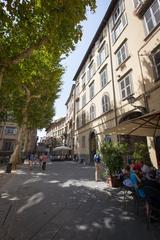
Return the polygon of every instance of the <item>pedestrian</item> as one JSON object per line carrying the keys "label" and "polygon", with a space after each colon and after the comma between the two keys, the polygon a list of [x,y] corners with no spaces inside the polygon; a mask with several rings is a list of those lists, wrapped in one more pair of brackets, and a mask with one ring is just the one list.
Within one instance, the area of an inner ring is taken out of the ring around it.
{"label": "pedestrian", "polygon": [[100,181],[100,168],[101,158],[99,153],[98,152],[94,154],[95,169],[95,179],[96,181]]}
{"label": "pedestrian", "polygon": [[46,152],[44,155],[43,153],[42,160],[42,170],[44,171],[46,168],[46,164],[48,160],[48,156]]}
{"label": "pedestrian", "polygon": [[32,152],[29,152],[28,156],[29,164],[29,168],[31,171],[33,167],[34,155]]}

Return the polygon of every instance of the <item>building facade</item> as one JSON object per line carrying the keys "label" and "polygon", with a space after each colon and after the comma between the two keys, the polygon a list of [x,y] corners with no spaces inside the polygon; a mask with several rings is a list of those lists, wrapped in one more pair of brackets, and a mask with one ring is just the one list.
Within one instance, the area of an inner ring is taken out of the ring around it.
{"label": "building facade", "polygon": [[48,147],[50,151],[51,153],[53,149],[54,148],[58,146],[64,145],[66,142],[66,132],[65,117],[64,117],[56,120],[51,123],[46,130],[46,135],[45,142]]}
{"label": "building facade", "polygon": [[18,130],[17,124],[11,121],[6,121],[5,123],[1,122],[0,125],[0,156],[2,159],[6,156],[9,157],[12,153],[14,149],[14,147],[16,143],[17,138]]}
{"label": "building facade", "polygon": [[75,84],[73,84],[73,85],[70,92],[69,98],[67,100],[65,106],[66,104],[66,110],[67,108],[66,115],[66,119],[65,123],[66,127],[65,133],[66,131],[66,145],[72,149],[72,157],[74,154],[74,139],[75,123]]}
{"label": "building facade", "polygon": [[[117,140],[117,136],[110,137],[108,133],[109,129],[128,119],[140,116],[160,109],[160,104],[159,100],[160,92],[160,6],[160,0],[134,0],[130,1],[126,0],[112,0],[108,9],[83,59],[74,77],[75,85],[75,121],[74,144],[74,151],[81,158],[88,162],[92,161],[94,153],[103,141]],[[136,137],[127,136],[127,140],[130,144],[135,141]],[[148,144],[153,145],[153,138],[147,138]],[[159,138],[157,138],[155,147],[159,149]],[[130,104],[129,100],[134,101],[134,106]],[[154,149],[152,147],[154,156]]]}

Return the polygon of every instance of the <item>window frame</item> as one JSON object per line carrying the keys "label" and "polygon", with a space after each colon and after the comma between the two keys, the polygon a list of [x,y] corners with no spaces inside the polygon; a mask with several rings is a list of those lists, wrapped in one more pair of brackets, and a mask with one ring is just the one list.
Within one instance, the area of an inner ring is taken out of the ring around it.
{"label": "window frame", "polygon": [[102,97],[102,112],[105,113],[110,111],[111,107],[110,102],[110,98],[108,93],[105,93]]}
{"label": "window frame", "polygon": [[[131,95],[133,94],[133,90],[132,79],[132,75],[130,71],[128,74],[127,74],[122,78],[121,79],[119,82],[119,86],[120,92],[121,100],[125,100],[126,99]],[[131,93],[127,94],[127,90],[128,86],[130,87],[130,92]],[[129,76],[129,85],[128,85],[126,85],[126,81]],[[123,81],[124,85],[123,89],[121,87]],[[124,90],[125,95],[123,98],[123,92]]]}
{"label": "window frame", "polygon": [[82,109],[86,104],[86,93],[84,93],[82,97]]}
{"label": "window frame", "polygon": [[[157,2],[159,7],[158,10],[159,8],[159,15],[160,13],[160,0],[154,0],[154,1],[144,14],[143,16],[143,20],[145,25],[146,35],[148,35],[155,29],[157,25],[160,24],[160,18],[158,24],[157,22],[155,16],[153,12],[153,8],[152,10],[153,5]],[[152,22],[153,26],[153,28],[151,29],[149,29],[148,24],[149,21],[146,20],[146,16],[144,16],[148,13],[150,14],[150,18]]]}
{"label": "window frame", "polygon": [[160,71],[159,69],[159,73],[158,70],[157,66],[160,68],[160,62],[157,64],[155,60],[155,56],[158,52],[160,56],[160,45],[158,45],[152,52],[151,54],[152,60],[154,71],[155,79],[156,81],[160,80]]}
{"label": "window frame", "polygon": [[[112,33],[112,43],[114,44],[117,40],[127,25],[128,21],[127,23],[127,17],[125,12],[123,12],[123,13],[112,30],[111,35]],[[117,30],[119,27],[120,29],[117,31]]]}
{"label": "window frame", "polygon": [[94,120],[96,117],[96,108],[95,104],[92,104],[90,107],[90,121]]}
{"label": "window frame", "polygon": [[[116,57],[117,67],[124,63],[125,61],[128,57],[129,56],[128,51],[127,41],[126,41],[122,44],[121,45],[117,50],[115,53]],[[122,48],[124,48],[124,53],[122,52]],[[120,54],[120,60],[119,62],[119,58],[118,54]],[[123,56],[125,53],[125,58],[123,58]]]}
{"label": "window frame", "polygon": [[94,97],[95,93],[94,82],[94,80],[89,86],[90,100]]}
{"label": "window frame", "polygon": [[[103,88],[107,85],[108,81],[108,71],[107,64],[100,72],[100,78],[101,84],[101,88]],[[106,80],[104,82],[104,77],[102,80],[102,77],[104,73],[106,73],[105,76],[106,76]]]}

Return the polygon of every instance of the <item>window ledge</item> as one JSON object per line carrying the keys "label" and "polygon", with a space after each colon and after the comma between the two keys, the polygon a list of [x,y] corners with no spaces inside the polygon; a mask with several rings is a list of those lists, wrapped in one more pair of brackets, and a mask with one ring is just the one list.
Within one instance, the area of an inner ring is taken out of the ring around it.
{"label": "window ledge", "polygon": [[154,32],[156,32],[157,28],[158,29],[157,33],[159,30],[158,28],[160,27],[160,23],[158,23],[153,29],[149,34],[148,32],[148,34],[144,39],[144,41],[147,41]]}
{"label": "window ledge", "polygon": [[118,68],[123,68],[123,66],[131,56],[130,55],[119,65],[116,69],[116,71],[120,69]]}

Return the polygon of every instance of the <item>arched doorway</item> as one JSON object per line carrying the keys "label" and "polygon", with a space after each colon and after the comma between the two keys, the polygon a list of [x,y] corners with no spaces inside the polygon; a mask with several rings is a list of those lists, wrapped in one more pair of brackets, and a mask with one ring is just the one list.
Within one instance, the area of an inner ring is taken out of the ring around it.
{"label": "arched doorway", "polygon": [[95,153],[96,153],[97,146],[96,135],[95,131],[94,130],[90,133],[89,140],[89,144],[90,150],[89,148],[90,156],[90,163],[93,163],[94,162],[93,158]]}

